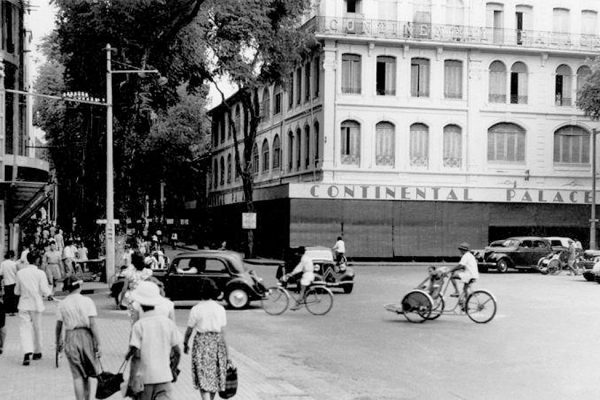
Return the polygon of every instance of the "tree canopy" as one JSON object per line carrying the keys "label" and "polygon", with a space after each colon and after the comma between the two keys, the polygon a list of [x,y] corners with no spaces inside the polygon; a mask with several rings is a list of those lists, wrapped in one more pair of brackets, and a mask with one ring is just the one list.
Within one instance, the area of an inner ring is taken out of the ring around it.
{"label": "tree canopy", "polygon": [[582,111],[583,109],[585,115],[593,120],[597,120],[600,119],[600,59],[597,58],[594,63],[591,74],[587,78],[585,82],[577,94],[577,105]]}

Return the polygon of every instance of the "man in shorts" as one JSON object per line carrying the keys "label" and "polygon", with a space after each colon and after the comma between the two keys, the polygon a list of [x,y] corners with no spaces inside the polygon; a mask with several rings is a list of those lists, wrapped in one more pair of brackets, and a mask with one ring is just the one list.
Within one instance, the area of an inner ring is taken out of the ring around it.
{"label": "man in shorts", "polygon": [[48,296],[48,300],[52,300],[56,286],[57,282],[61,279],[61,255],[60,251],[58,251],[56,243],[53,239],[50,242],[50,248],[44,255],[44,259],[43,263],[50,287],[52,295]]}
{"label": "man in shorts", "polygon": [[451,273],[451,281],[456,292],[450,295],[453,297],[460,297],[460,291],[455,280],[460,280],[463,284],[463,290],[464,298],[466,301],[468,285],[471,280],[477,280],[479,276],[477,261],[474,255],[470,251],[470,245],[464,241],[458,246],[461,256],[461,258],[458,265],[449,269],[448,273]]}
{"label": "man in shorts", "polygon": [[303,301],[305,292],[307,287],[313,282],[315,278],[314,271],[314,266],[312,262],[312,259],[305,254],[305,247],[299,247],[299,254],[301,255],[301,259],[299,263],[290,274],[285,275],[287,279],[291,276],[301,273],[303,273],[299,282],[301,288],[300,293],[300,300],[295,306],[291,307],[291,310],[296,310],[300,308]]}

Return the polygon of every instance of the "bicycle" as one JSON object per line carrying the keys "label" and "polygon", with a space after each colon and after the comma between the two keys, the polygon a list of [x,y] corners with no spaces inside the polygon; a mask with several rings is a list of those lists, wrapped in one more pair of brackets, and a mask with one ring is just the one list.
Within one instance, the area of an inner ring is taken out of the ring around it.
{"label": "bicycle", "polygon": [[446,310],[446,293],[451,279],[458,279],[450,276],[446,273],[442,284],[438,294],[434,297],[424,290],[420,289],[413,289],[405,295],[400,305],[394,304],[389,304],[384,306],[386,310],[402,314],[411,322],[423,322],[427,320],[434,320],[438,318],[443,314],[450,315],[462,315],[466,314],[474,323],[487,323],[493,319],[497,310],[497,304],[495,298],[489,291],[481,289],[471,291],[471,286],[475,280],[468,281],[465,297],[465,290],[461,291],[453,306]]}
{"label": "bicycle", "polygon": [[325,282],[313,282],[306,290],[303,298],[296,297],[282,286],[281,279],[276,286],[267,289],[262,300],[262,306],[266,313],[272,315],[282,315],[289,307],[291,298],[295,300],[296,304],[303,304],[310,313],[314,315],[324,315],[328,313],[333,306],[333,295],[331,291],[325,287]]}

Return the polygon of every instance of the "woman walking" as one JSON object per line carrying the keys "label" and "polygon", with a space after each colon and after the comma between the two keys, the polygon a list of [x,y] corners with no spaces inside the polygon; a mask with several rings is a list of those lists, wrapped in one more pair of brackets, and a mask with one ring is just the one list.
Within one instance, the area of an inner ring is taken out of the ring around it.
{"label": "woman walking", "polygon": [[193,341],[192,356],[192,376],[194,387],[200,390],[202,400],[213,400],[217,391],[225,390],[225,384],[228,354],[224,334],[224,328],[226,324],[225,308],[215,301],[220,293],[214,281],[207,279],[202,282],[200,291],[201,301],[191,309],[184,341],[184,353],[189,354],[189,340],[192,333],[196,331]]}
{"label": "woman walking", "polygon": [[[97,312],[94,302],[89,298],[81,295],[81,286],[83,282],[72,277],[66,277],[64,283],[64,289],[70,293],[58,306],[56,330],[56,345],[58,350],[63,349],[68,360],[72,375],[76,400],[90,400],[90,378],[98,376],[99,337],[95,319]],[[63,330],[65,332],[63,341],[62,334]]]}

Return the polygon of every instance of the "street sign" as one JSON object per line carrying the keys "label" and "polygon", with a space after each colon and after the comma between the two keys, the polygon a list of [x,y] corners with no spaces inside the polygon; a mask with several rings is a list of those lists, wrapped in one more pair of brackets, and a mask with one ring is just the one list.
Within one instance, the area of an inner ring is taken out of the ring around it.
{"label": "street sign", "polygon": [[245,229],[256,229],[256,213],[242,213],[242,228]]}
{"label": "street sign", "polygon": [[[107,223],[107,219],[97,219],[96,222],[98,224],[105,224]],[[113,224],[117,225],[118,223],[119,225],[120,221],[116,219],[114,221],[113,219]]]}
{"label": "street sign", "polygon": [[168,218],[167,217],[166,222],[169,226],[170,225],[174,224],[174,219]]}

